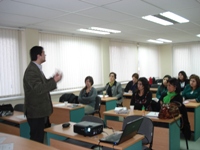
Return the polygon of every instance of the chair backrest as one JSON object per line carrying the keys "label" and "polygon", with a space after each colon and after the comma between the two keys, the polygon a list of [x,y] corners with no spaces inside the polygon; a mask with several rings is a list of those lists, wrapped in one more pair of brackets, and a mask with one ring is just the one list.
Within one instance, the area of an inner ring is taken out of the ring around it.
{"label": "chair backrest", "polygon": [[14,110],[17,111],[24,112],[24,104],[17,104],[14,106]]}
{"label": "chair backrest", "polygon": [[104,125],[105,128],[105,123],[104,122],[101,118],[90,115],[86,115],[80,120],[83,121],[88,121],[96,123],[100,123],[100,124]]}
{"label": "chair backrest", "polygon": [[101,99],[98,95],[96,98],[95,107],[95,111],[100,111],[101,101]]}
{"label": "chair backrest", "polygon": [[[143,121],[139,129],[138,133],[141,134],[145,135],[145,137],[142,141],[142,143],[146,145],[146,144],[150,144],[150,146],[148,147],[152,148],[153,138],[154,130],[154,126],[152,121],[150,121],[152,120],[146,117],[144,117]],[[129,116],[124,119],[123,124],[122,130],[124,129],[125,125],[129,122],[141,117],[142,116],[138,116],[136,115],[134,116]]]}
{"label": "chair backrest", "polygon": [[67,101],[69,103],[78,103],[78,97],[72,93],[66,93],[64,94],[59,98],[59,102],[63,102]]}

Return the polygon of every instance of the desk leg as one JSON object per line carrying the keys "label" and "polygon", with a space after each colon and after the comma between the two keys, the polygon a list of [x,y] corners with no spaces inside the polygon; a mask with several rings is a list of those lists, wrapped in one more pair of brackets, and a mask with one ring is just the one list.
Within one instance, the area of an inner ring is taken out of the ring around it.
{"label": "desk leg", "polygon": [[76,122],[76,123],[81,121],[81,120],[85,114],[84,112],[84,108],[80,108],[80,109],[71,110],[70,113],[70,121],[75,122]]}
{"label": "desk leg", "polygon": [[198,107],[194,109],[194,141],[196,141],[200,136],[200,118],[199,120],[200,116],[200,107]]}
{"label": "desk leg", "polygon": [[20,136],[26,138],[30,139],[30,128],[28,124],[28,122],[23,122],[25,123],[20,124]]}
{"label": "desk leg", "polygon": [[176,122],[171,123],[173,124],[169,124],[169,149],[172,150],[179,150],[180,148],[180,128],[179,129],[178,124],[180,126],[180,120],[181,119],[177,120],[178,126],[176,123]]}
{"label": "desk leg", "polygon": [[113,101],[107,101],[106,104],[106,111],[110,110],[115,109],[116,105],[116,100],[111,100]]}
{"label": "desk leg", "polygon": [[54,134],[47,132],[47,145],[50,145],[50,141],[51,137],[52,139],[61,140],[61,141],[66,139],[66,137]]}

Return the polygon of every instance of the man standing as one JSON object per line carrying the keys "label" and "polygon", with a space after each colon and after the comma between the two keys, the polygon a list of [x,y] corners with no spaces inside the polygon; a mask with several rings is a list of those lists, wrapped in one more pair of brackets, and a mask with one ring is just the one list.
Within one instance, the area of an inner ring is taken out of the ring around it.
{"label": "man standing", "polygon": [[25,97],[25,111],[24,111],[27,118],[28,123],[30,127],[30,139],[38,142],[43,143],[44,137],[44,133],[45,123],[48,122],[49,117],[53,111],[51,99],[50,94],[49,92],[55,89],[56,89],[56,84],[61,80],[62,76],[62,74],[56,73],[53,78],[47,79],[45,77],[42,71],[42,67],[41,64],[46,61],[45,60],[45,53],[42,46],[35,46],[31,48],[30,53],[31,61],[26,70],[24,74],[23,82]]}

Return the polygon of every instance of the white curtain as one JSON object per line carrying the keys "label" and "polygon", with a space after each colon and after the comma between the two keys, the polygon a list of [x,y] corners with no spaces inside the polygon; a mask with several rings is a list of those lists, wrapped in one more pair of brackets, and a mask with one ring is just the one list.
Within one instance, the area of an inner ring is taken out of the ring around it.
{"label": "white curtain", "polygon": [[140,45],[138,48],[138,63],[139,61],[138,68],[140,77],[146,77],[148,79],[149,77],[153,77],[157,78],[159,75],[159,70],[158,72],[159,64],[159,50],[157,46],[151,45]]}
{"label": "white curtain", "polygon": [[110,72],[115,72],[117,75],[117,81],[121,82],[126,81],[128,81],[132,79],[132,74],[138,71],[137,68],[137,62],[138,64],[137,55],[137,49],[136,44],[129,43],[115,42],[110,42],[109,53],[110,51]]}
{"label": "white curtain", "polygon": [[0,97],[4,97],[20,95],[21,94],[20,85],[20,74],[19,69],[20,71],[19,64],[19,31],[10,29],[0,29],[0,53],[1,51],[0,60]]}
{"label": "white curtain", "polygon": [[40,45],[44,48],[46,55],[46,62],[42,64],[44,74],[45,72],[46,77],[50,77],[54,74],[56,70],[60,70],[63,74],[63,79],[58,84],[58,90],[62,90],[75,89],[81,88],[85,85],[84,81],[85,77],[89,75],[93,77],[94,81],[94,85],[102,85],[102,64],[101,59],[100,42],[98,39],[94,39],[77,37],[71,37],[63,35],[59,35],[44,33],[40,33]]}
{"label": "white curtain", "polygon": [[177,44],[173,46],[173,76],[177,77],[178,76],[178,72],[182,70],[185,71],[188,76],[188,78],[191,74],[195,74],[200,75],[199,59],[200,57],[200,43],[198,42],[193,42],[191,43]]}

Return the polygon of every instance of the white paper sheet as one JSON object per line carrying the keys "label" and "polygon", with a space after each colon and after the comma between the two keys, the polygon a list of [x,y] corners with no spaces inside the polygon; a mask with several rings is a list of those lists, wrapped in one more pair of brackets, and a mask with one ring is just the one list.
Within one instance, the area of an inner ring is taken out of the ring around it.
{"label": "white paper sheet", "polygon": [[158,117],[159,112],[148,112],[150,113],[146,114],[147,117]]}
{"label": "white paper sheet", "polygon": [[0,137],[0,144],[4,142],[3,141],[7,138],[5,137]]}
{"label": "white paper sheet", "polygon": [[26,119],[26,116],[22,115],[19,115],[15,117],[18,117],[16,118],[22,119]]}
{"label": "white paper sheet", "polygon": [[13,143],[9,143],[7,144],[0,144],[0,150],[13,150],[14,146],[14,144]]}

